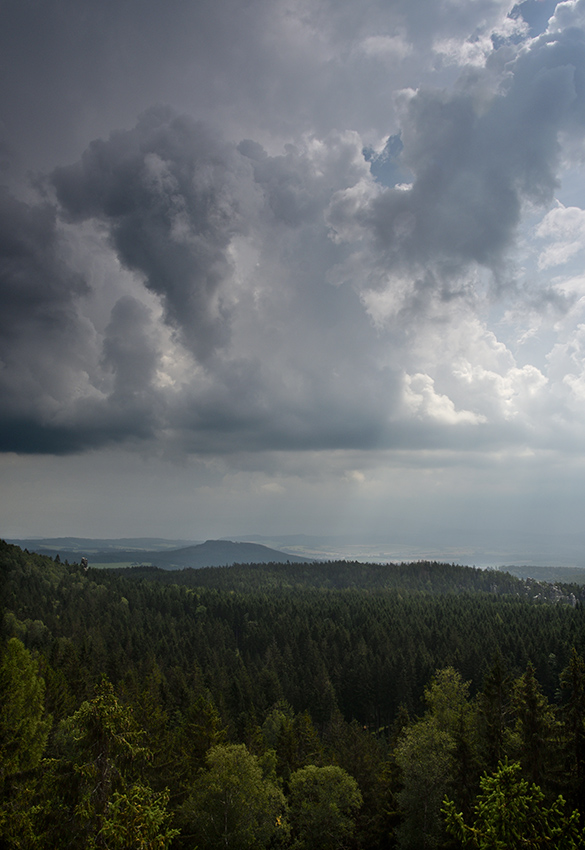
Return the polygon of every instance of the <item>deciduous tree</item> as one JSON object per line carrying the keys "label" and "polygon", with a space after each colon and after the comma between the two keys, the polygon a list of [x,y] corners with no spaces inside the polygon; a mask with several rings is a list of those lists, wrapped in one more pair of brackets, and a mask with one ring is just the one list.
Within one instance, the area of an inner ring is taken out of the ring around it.
{"label": "deciduous tree", "polygon": [[355,830],[355,814],[361,805],[362,799],[357,782],[345,771],[337,766],[318,767],[314,765],[308,765],[292,774],[290,781],[290,816],[294,839],[293,848],[300,850],[337,850],[342,847]]}
{"label": "deciduous tree", "polygon": [[266,775],[258,758],[249,752],[244,744],[227,744],[214,746],[207,755],[208,770],[204,771],[196,781],[192,794],[183,808],[183,815],[187,828],[199,850],[245,850],[249,848],[262,849],[276,834],[286,834],[285,799],[273,773],[269,771]]}

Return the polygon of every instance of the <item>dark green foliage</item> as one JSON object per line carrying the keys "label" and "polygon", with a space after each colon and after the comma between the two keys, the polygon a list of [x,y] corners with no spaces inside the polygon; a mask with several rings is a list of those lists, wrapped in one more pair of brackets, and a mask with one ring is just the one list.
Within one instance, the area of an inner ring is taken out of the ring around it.
{"label": "dark green foliage", "polygon": [[54,846],[65,846],[69,841],[74,846],[93,848],[166,848],[176,833],[167,824],[169,817],[166,812],[169,791],[155,792],[144,781],[145,767],[152,758],[152,753],[146,742],[146,734],[136,721],[131,708],[120,703],[110,682],[105,678],[96,688],[94,698],[84,702],[73,716],[61,722],[56,732],[54,751],[57,757],[46,765],[46,776],[58,801],[59,819],[53,817],[52,804],[46,805],[47,833]]}
{"label": "dark green foliage", "polygon": [[490,771],[494,771],[503,756],[505,731],[511,715],[512,687],[511,677],[498,651],[484,679],[482,689],[479,695],[479,715],[482,756],[485,767]]}
{"label": "dark green foliage", "polygon": [[534,666],[529,662],[526,672],[516,681],[513,691],[513,708],[516,722],[507,747],[519,758],[525,777],[532,783],[540,786],[545,784],[547,779],[551,775],[555,757],[558,751],[559,730],[553,709],[544,695],[536,678]]}
{"label": "dark green foliage", "polygon": [[579,827],[578,811],[567,812],[564,799],[560,795],[549,807],[545,802],[545,795],[539,787],[521,779],[520,764],[503,762],[493,776],[485,775],[481,781],[481,792],[477,799],[473,825],[468,825],[452,801],[446,799],[444,808],[448,831],[460,840],[463,846],[485,850],[541,850],[551,848],[558,850],[576,850],[585,846],[585,835]]}
{"label": "dark green foliage", "polygon": [[574,648],[569,663],[560,675],[560,682],[564,700],[561,706],[561,721],[563,729],[563,737],[565,753],[565,777],[569,780],[568,785],[571,801],[580,811],[585,812],[585,663]]}
{"label": "dark green foliage", "polygon": [[513,594],[530,598],[539,593],[543,599],[557,599],[572,593],[578,598],[583,598],[584,588],[573,584],[548,585],[530,580],[524,581],[505,572],[428,561],[394,564],[376,564],[353,561],[319,561],[310,563],[277,563],[235,564],[229,567],[218,567],[169,571],[153,567],[135,567],[116,571],[123,575],[152,580],[167,584],[179,584],[189,587],[248,592],[257,589],[274,590],[306,589],[333,590],[357,589],[370,591],[397,589],[408,592],[449,593],[487,592],[497,595]]}
{"label": "dark green foliage", "polygon": [[[422,815],[425,847],[444,840],[439,805],[448,793],[467,824],[472,822],[482,770],[492,773],[504,756],[520,762],[527,782],[537,781],[549,807],[561,791],[572,806],[583,807],[585,691],[583,664],[585,610],[581,602],[569,605],[571,588],[538,586],[502,573],[435,563],[384,565],[348,563],[270,564],[172,572],[146,568],[116,572],[84,569],[0,543],[0,567],[5,605],[2,674],[11,682],[0,694],[5,730],[2,746],[7,754],[17,740],[32,742],[13,763],[6,754],[1,804],[13,835],[5,846],[28,848],[114,846],[124,840],[137,846],[185,848],[206,844],[196,802],[209,795],[214,769],[209,756],[243,746],[251,763],[293,804],[293,778],[305,769],[335,768],[354,780],[363,805],[351,811],[351,827],[335,839],[355,850],[386,850],[397,843],[415,848]],[[263,815],[253,841],[310,846],[311,837],[299,815],[289,836],[284,808],[266,833]],[[19,693],[30,692],[23,715]],[[16,650],[23,663],[10,661]],[[22,730],[13,718],[23,716]]]}
{"label": "dark green foliage", "polygon": [[[553,653],[560,669],[568,663],[572,644],[582,639],[583,608],[529,601],[523,583],[504,574],[436,564],[404,565],[319,564],[315,565],[265,565],[176,572],[148,571],[157,581],[140,578],[142,571],[111,572],[68,568],[42,556],[24,555],[17,549],[9,579],[7,628],[29,647],[42,651],[59,679],[47,674],[47,704],[65,712],[91,695],[94,684],[104,672],[116,684],[129,675],[149,676],[156,658],[162,691],[155,699],[163,702],[167,720],[183,708],[192,688],[208,690],[229,728],[242,730],[253,713],[264,712],[280,699],[286,699],[296,712],[308,709],[321,730],[338,707],[345,718],[375,728],[391,725],[401,702],[411,711],[418,711],[424,687],[436,669],[450,664],[471,681],[472,693],[480,687],[485,659],[499,651],[504,663],[517,672],[523,670],[530,659],[544,675],[545,694],[552,698],[559,683],[547,661]],[[181,692],[166,679],[171,667],[183,673]],[[185,581],[200,580],[198,588],[186,586]],[[428,586],[441,590],[436,596],[428,593]]]}

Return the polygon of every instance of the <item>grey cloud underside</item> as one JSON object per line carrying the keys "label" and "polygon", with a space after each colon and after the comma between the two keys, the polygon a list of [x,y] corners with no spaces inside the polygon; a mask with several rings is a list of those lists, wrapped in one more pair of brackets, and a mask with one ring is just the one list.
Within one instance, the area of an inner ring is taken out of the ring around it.
{"label": "grey cloud underside", "polygon": [[[418,367],[408,342],[429,318],[432,299],[474,301],[472,270],[483,266],[501,287],[524,205],[549,205],[557,185],[560,157],[559,132],[582,134],[585,105],[585,43],[582,31],[542,36],[525,49],[512,53],[500,91],[483,101],[472,79],[449,92],[421,88],[404,106],[395,173],[412,173],[412,188],[391,188],[376,182],[362,155],[358,134],[330,134],[271,157],[256,140],[227,141],[203,123],[160,107],[146,111],[134,127],[93,142],[75,164],[57,167],[48,179],[55,202],[26,203],[4,192],[0,195],[0,282],[3,308],[0,314],[0,448],[5,451],[60,454],[126,441],[172,443],[183,451],[218,453],[268,450],[414,448],[498,446],[501,440],[523,441],[523,424],[493,423],[443,408],[441,421],[426,422],[421,414],[404,414],[402,376]],[[93,289],[67,258],[67,229],[92,224],[104,234],[110,251],[133,280],[132,292],[118,292],[103,328],[91,320]],[[364,308],[370,290],[393,293],[399,275],[411,281],[398,320],[373,327]],[[354,257],[364,257],[359,275],[352,277]],[[409,7],[398,5],[408,31]]]}
{"label": "grey cloud underside", "polygon": [[[152,434],[152,395],[149,383],[147,395],[137,407],[136,401],[148,366],[148,353],[141,338],[140,305],[124,318],[130,299],[124,299],[112,310],[112,320],[104,335],[103,364],[106,372],[113,370],[116,376],[113,392],[107,398],[98,392],[105,374],[99,375],[94,355],[95,329],[81,311],[81,304],[89,294],[88,285],[68,267],[62,236],[58,230],[56,210],[49,204],[30,205],[14,198],[4,191],[0,195],[0,287],[2,303],[0,314],[0,444],[3,450],[36,453],[68,453],[132,438],[144,438]],[[92,381],[95,392],[88,395],[86,385]],[[120,344],[121,327],[125,337]]]}
{"label": "grey cloud underside", "polygon": [[13,198],[6,192],[0,192],[0,284],[2,296],[2,309],[0,313],[0,382],[4,414],[9,411],[18,417],[32,413],[33,399],[44,396],[58,396],[62,391],[62,369],[53,360],[52,352],[59,352],[58,359],[69,359],[74,368],[83,369],[83,334],[76,312],[76,303],[86,289],[82,280],[70,271],[60,255],[57,235],[55,210],[48,205],[30,206]]}
{"label": "grey cloud underside", "polygon": [[201,125],[154,110],[143,117],[134,131],[114,134],[107,142],[94,142],[77,165],[56,170],[53,179],[59,201],[73,221],[96,217],[108,223],[112,243],[123,265],[143,275],[147,287],[163,299],[167,320],[180,329],[186,343],[200,360],[208,357],[215,347],[225,342],[229,326],[225,309],[214,298],[221,283],[229,275],[230,265],[226,252],[232,236],[246,231],[246,200],[238,191],[244,180],[238,180],[238,167],[243,171],[244,165],[233,161],[236,154],[230,147],[221,145]]}
{"label": "grey cloud underside", "polygon": [[[552,202],[558,184],[560,149],[559,132],[582,133],[585,104],[585,42],[582,30],[571,30],[559,37],[544,36],[514,62],[502,92],[478,110],[476,90],[451,92],[420,90],[409,102],[403,115],[401,160],[414,176],[411,190],[388,189],[358,212],[378,255],[377,266],[384,265],[389,271],[405,269],[419,278],[418,294],[424,289],[446,293],[459,286],[459,275],[474,263],[489,269],[498,277],[505,273],[507,252],[514,243],[523,208],[527,202],[543,206]],[[346,224],[346,199],[342,197],[334,206],[330,219],[341,231]],[[348,216],[356,216],[352,205]]]}

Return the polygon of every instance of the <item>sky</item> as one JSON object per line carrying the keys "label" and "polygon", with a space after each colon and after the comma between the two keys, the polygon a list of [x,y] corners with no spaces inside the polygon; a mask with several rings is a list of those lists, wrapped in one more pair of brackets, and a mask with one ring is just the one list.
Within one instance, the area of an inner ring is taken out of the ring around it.
{"label": "sky", "polygon": [[513,531],[557,543],[582,532],[585,491],[585,0],[528,0],[516,6],[505,0],[116,0],[0,0],[0,535],[5,536],[153,536],[204,539],[223,536],[313,534],[409,537],[428,547],[447,529],[497,541]]}

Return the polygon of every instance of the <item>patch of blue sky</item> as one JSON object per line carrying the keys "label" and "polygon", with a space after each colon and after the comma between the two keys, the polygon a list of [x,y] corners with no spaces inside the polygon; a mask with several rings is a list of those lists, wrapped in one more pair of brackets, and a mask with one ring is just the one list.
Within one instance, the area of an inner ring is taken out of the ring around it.
{"label": "patch of blue sky", "polygon": [[558,0],[524,0],[524,2],[517,4],[510,13],[510,17],[515,19],[520,18],[529,26],[529,30],[528,35],[532,38],[536,37],[542,33],[547,29],[549,19],[554,13]]}
{"label": "patch of blue sky", "polygon": [[364,147],[363,152],[364,157],[370,165],[370,171],[377,182],[384,186],[391,188],[403,184],[412,182],[412,174],[404,165],[401,160],[403,144],[400,133],[389,136],[383,149],[379,153],[370,147]]}

